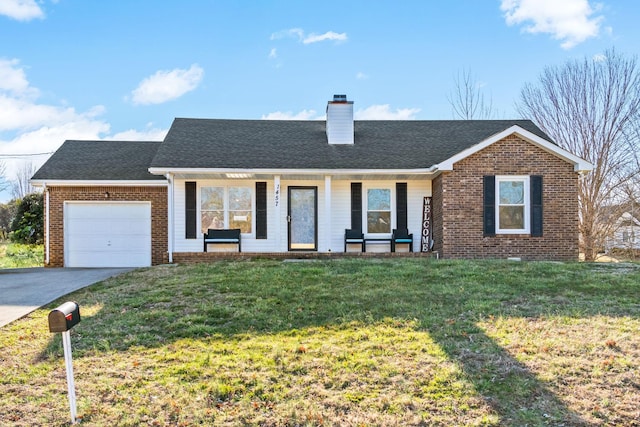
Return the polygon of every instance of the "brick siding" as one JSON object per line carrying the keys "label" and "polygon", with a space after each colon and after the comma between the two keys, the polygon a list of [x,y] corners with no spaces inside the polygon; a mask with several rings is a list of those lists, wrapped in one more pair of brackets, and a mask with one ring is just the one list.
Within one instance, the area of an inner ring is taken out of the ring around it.
{"label": "brick siding", "polygon": [[[63,214],[65,201],[98,201],[102,202],[135,201],[151,202],[151,225],[152,265],[162,264],[168,261],[167,234],[167,187],[129,187],[103,186],[97,187],[89,186],[65,187],[48,187],[49,199],[49,225],[45,227],[45,234],[50,230],[49,243],[50,250],[48,267],[64,267],[64,221]],[[105,198],[105,192],[109,192],[109,197]]]}
{"label": "brick siding", "polygon": [[[578,260],[578,173],[574,171],[573,165],[522,139],[516,135],[511,135],[455,164],[453,171],[441,173],[433,182],[434,222],[434,249],[444,258],[499,258],[518,257],[524,260]],[[498,235],[491,237],[483,237],[483,175],[543,175],[543,237],[533,237],[529,235]]]}

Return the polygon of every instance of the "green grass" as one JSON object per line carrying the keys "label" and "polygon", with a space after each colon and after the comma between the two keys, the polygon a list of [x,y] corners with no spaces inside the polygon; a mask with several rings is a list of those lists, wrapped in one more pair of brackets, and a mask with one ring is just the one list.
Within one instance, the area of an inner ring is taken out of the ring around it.
{"label": "green grass", "polygon": [[43,266],[43,245],[30,245],[0,241],[0,269],[16,268],[37,267]]}
{"label": "green grass", "polygon": [[83,320],[72,332],[78,410],[85,425],[111,426],[162,425],[336,426],[473,425],[526,426],[638,425],[640,416],[640,265],[443,261],[421,259],[343,260],[293,263],[276,261],[226,262],[188,266],[163,266],[135,271],[81,290],[0,330],[0,425],[67,425],[68,407],[60,335],[48,334],[46,316],[51,307],[67,299],[79,302]]}

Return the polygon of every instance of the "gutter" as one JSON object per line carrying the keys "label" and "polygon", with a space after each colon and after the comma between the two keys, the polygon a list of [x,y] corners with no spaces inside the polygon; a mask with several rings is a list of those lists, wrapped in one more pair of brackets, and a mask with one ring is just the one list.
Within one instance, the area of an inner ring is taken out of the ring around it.
{"label": "gutter", "polygon": [[126,187],[145,186],[155,187],[168,185],[168,181],[164,180],[45,180],[30,180],[31,184],[35,187],[42,187],[46,185],[50,187],[57,186],[122,186]]}

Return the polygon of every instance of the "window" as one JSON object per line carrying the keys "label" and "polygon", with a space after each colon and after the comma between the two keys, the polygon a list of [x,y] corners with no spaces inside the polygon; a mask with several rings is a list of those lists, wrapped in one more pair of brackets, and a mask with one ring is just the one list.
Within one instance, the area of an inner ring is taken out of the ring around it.
{"label": "window", "polygon": [[367,233],[391,233],[391,226],[392,222],[391,213],[391,189],[369,188],[371,189],[367,189],[367,209],[366,213],[367,229]]}
{"label": "window", "polygon": [[250,187],[201,187],[201,228],[203,233],[208,229],[228,229],[240,228],[242,233],[252,233],[252,191]]}
{"label": "window", "polygon": [[496,176],[496,232],[503,234],[529,233],[530,227],[530,203],[529,176]]}

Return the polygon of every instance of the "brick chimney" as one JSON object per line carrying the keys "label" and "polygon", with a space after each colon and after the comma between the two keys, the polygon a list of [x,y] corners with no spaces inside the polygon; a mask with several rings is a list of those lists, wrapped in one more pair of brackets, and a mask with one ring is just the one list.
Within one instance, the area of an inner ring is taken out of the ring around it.
{"label": "brick chimney", "polygon": [[333,101],[329,101],[327,107],[326,133],[329,144],[354,144],[354,130],[353,107],[353,101],[347,101],[347,95],[334,95]]}

